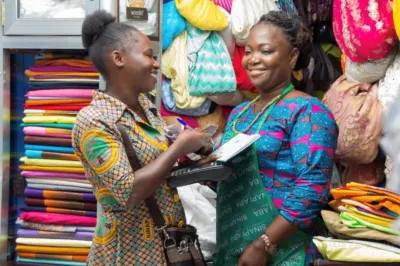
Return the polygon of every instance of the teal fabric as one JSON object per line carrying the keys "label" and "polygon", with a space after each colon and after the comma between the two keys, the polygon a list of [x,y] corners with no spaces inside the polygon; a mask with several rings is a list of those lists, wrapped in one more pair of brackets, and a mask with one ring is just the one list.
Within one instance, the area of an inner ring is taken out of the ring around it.
{"label": "teal fabric", "polygon": [[32,259],[17,257],[17,262],[33,263],[38,264],[60,265],[77,266],[86,266],[86,264],[87,263],[83,262],[65,261],[61,260],[40,259]]}
{"label": "teal fabric", "polygon": [[168,48],[171,44],[174,38],[180,34],[185,28],[185,20],[179,13],[176,7],[175,1],[171,1],[166,3],[164,2],[163,6],[162,27],[162,49],[163,51]]}
{"label": "teal fabric", "polygon": [[21,127],[29,126],[36,127],[41,127],[58,128],[69,129],[73,129],[74,124],[65,124],[47,123],[31,123],[27,124],[23,123],[22,122]]}
{"label": "teal fabric", "polygon": [[189,58],[192,62],[189,67],[189,80],[188,89],[191,96],[204,96],[228,93],[232,93],[236,91],[236,79],[230,55],[222,38],[218,33],[213,31],[209,32],[204,32],[188,23],[187,22],[186,27],[189,39],[202,39],[198,36],[204,36],[205,33],[210,35],[208,37],[197,51],[196,56],[190,56]]}

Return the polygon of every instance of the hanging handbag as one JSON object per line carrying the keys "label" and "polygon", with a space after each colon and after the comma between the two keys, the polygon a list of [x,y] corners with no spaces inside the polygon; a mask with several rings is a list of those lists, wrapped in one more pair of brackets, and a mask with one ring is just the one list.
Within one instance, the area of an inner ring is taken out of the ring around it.
{"label": "hanging handbag", "polygon": [[[146,205],[163,242],[163,247],[167,263],[168,266],[204,266],[206,265],[201,252],[196,228],[187,224],[183,227],[176,227],[168,225],[165,220],[153,194],[144,201]],[[141,164],[137,158],[136,153],[132,145],[129,137],[122,124],[119,121],[116,125],[122,137],[125,150],[132,169],[138,169],[142,167]]]}

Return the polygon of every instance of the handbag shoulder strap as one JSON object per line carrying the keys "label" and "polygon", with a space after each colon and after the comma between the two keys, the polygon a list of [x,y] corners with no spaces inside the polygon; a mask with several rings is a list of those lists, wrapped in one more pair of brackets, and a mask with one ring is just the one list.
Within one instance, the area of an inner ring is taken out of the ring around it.
{"label": "handbag shoulder strap", "polygon": [[[116,125],[122,137],[125,150],[128,157],[129,162],[131,166],[134,171],[139,169],[142,167],[130,140],[129,136],[121,123],[118,121]],[[165,220],[153,194],[145,200],[145,202],[148,208],[151,216],[157,228],[160,229],[166,225]]]}

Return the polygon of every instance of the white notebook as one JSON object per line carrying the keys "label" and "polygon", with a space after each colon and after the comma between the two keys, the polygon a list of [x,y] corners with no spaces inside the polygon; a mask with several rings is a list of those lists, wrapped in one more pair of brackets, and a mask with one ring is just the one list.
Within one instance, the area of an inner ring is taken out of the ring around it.
{"label": "white notebook", "polygon": [[242,134],[238,134],[215,151],[212,153],[214,154],[222,157],[217,160],[217,161],[222,162],[226,162],[228,161],[237,155],[259,139],[261,135],[257,134],[251,135]]}

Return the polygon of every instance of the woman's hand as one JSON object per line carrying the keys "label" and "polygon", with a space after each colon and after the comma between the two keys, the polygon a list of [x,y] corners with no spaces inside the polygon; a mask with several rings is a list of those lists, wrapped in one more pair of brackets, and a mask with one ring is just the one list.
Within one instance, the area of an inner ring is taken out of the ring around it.
{"label": "woman's hand", "polygon": [[195,164],[192,164],[198,166],[209,163],[214,162],[220,158],[220,156],[214,154],[199,160],[193,163]]}
{"label": "woman's hand", "polygon": [[244,251],[240,257],[238,262],[236,266],[263,266],[267,265],[268,261],[268,255],[265,250],[265,246],[264,242],[260,239],[256,239],[258,240],[253,241]]}
{"label": "woman's hand", "polygon": [[190,153],[193,153],[199,150],[203,147],[207,145],[207,144],[211,139],[211,134],[199,132],[197,131],[186,130],[179,134],[174,144],[178,146],[181,153],[183,155]]}

